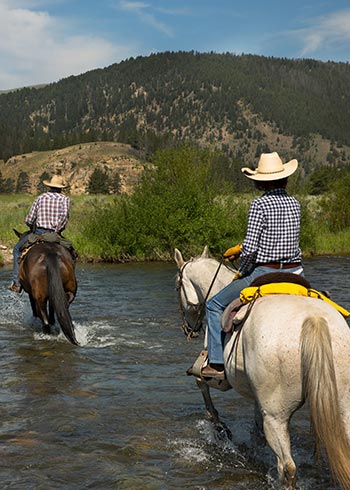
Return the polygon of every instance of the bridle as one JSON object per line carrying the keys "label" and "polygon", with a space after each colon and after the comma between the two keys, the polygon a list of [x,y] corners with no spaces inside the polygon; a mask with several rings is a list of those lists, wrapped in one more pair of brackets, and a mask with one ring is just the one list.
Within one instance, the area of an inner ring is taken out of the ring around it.
{"label": "bridle", "polygon": [[[205,305],[214,283],[216,279],[224,259],[222,258],[212,280],[205,297],[203,303],[199,303],[195,304],[189,301],[186,291],[183,285],[183,274],[186,267],[189,264],[194,260],[192,258],[182,266],[178,272],[176,280],[176,289],[178,293],[178,297],[180,309],[182,317],[182,329],[186,336],[188,340],[195,337],[198,337],[202,328],[202,321],[204,314]],[[183,305],[181,293],[183,293],[186,302],[187,308],[197,314],[194,326],[192,328],[187,320],[185,313],[185,309]]]}

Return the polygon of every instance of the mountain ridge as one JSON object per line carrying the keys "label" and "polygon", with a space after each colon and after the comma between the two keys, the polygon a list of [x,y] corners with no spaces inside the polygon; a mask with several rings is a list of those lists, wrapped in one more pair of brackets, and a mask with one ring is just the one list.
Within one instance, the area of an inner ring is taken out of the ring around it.
{"label": "mountain ridge", "polygon": [[52,150],[93,141],[111,141],[129,144],[141,151],[146,160],[156,149],[186,141],[191,141],[223,152],[239,166],[242,162],[255,165],[259,154],[264,151],[278,151],[284,159],[298,158],[305,175],[324,165],[339,169],[348,164],[350,152],[350,67],[347,63],[323,62],[308,59],[296,60],[249,55],[199,53],[193,52],[167,52],[129,59],[102,69],[92,70],[81,75],[69,77],[41,88],[26,88],[0,95],[0,158],[6,161],[14,155],[35,151]]}

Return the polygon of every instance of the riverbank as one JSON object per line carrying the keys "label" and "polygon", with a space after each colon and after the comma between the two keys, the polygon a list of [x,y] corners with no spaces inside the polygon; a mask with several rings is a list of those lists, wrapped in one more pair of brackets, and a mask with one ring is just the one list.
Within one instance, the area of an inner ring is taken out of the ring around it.
{"label": "riverbank", "polygon": [[[71,241],[78,252],[80,263],[118,263],[156,261],[163,262],[173,262],[174,247],[179,248],[186,258],[198,255],[207,244],[212,256],[217,257],[227,248],[243,240],[249,203],[254,195],[242,194],[220,199],[220,206],[213,215],[205,220],[201,217],[192,219],[186,213],[186,207],[178,207],[172,211],[163,210],[161,202],[145,212],[146,204],[141,200],[133,202],[119,195],[93,195],[71,196],[71,216],[64,236]],[[300,241],[304,258],[315,256],[350,256],[350,229],[346,228],[336,232],[332,231],[321,199],[316,196],[299,196],[302,206],[302,225]],[[27,194],[0,195],[0,204],[2,211],[0,218],[0,265],[12,264],[12,251],[17,239],[13,229],[23,232],[27,230],[24,221],[34,197]]]}
{"label": "riverbank", "polygon": [[6,246],[4,245],[0,245],[0,266],[5,266],[11,264],[13,261],[13,256],[12,249],[10,249]]}
{"label": "riverbank", "polygon": [[[346,236],[347,237],[338,237],[338,245],[333,244],[331,247],[327,237],[323,237],[324,241],[328,244],[324,246],[324,250],[317,253],[309,250],[303,252],[303,259],[307,259],[313,257],[339,257],[343,256],[346,257],[350,256],[350,237]],[[109,259],[105,261],[101,256],[83,255],[79,254],[78,263],[85,264],[90,263],[126,263],[130,262],[134,263],[141,262],[148,262],[147,258],[142,260],[134,258],[130,258],[122,260],[118,259],[114,260]],[[2,244],[0,244],[0,267],[4,267],[13,264],[13,248]],[[173,258],[172,254],[168,254],[163,257],[159,257],[158,262],[172,262]],[[192,255],[189,255],[184,258],[188,259]]]}

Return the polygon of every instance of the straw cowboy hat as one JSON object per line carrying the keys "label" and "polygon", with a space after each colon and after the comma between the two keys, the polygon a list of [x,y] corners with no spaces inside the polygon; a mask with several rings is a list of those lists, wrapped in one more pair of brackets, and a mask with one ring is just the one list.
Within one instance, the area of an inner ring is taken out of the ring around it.
{"label": "straw cowboy hat", "polygon": [[282,179],[288,177],[294,173],[298,166],[298,161],[294,159],[284,164],[276,151],[272,153],[265,153],[261,154],[258,164],[258,168],[255,170],[245,167],[240,170],[249,178],[258,181],[270,181]]}
{"label": "straw cowboy hat", "polygon": [[49,187],[62,189],[68,187],[63,177],[59,175],[53,175],[50,181],[46,180],[43,180],[43,183],[47,186]]}

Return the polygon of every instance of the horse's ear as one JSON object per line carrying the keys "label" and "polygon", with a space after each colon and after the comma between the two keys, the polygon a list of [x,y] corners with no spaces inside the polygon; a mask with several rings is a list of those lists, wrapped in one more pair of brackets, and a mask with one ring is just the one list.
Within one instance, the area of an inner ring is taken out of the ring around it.
{"label": "horse's ear", "polygon": [[204,249],[201,256],[203,258],[208,258],[209,256],[209,250],[207,244],[204,248]]}
{"label": "horse's ear", "polygon": [[20,232],[15,229],[13,229],[14,233],[16,234],[18,238],[21,238],[23,234],[23,233]]}
{"label": "horse's ear", "polygon": [[183,263],[185,263],[181,253],[177,248],[175,248],[175,252],[174,257],[176,263],[179,269],[185,264]]}

